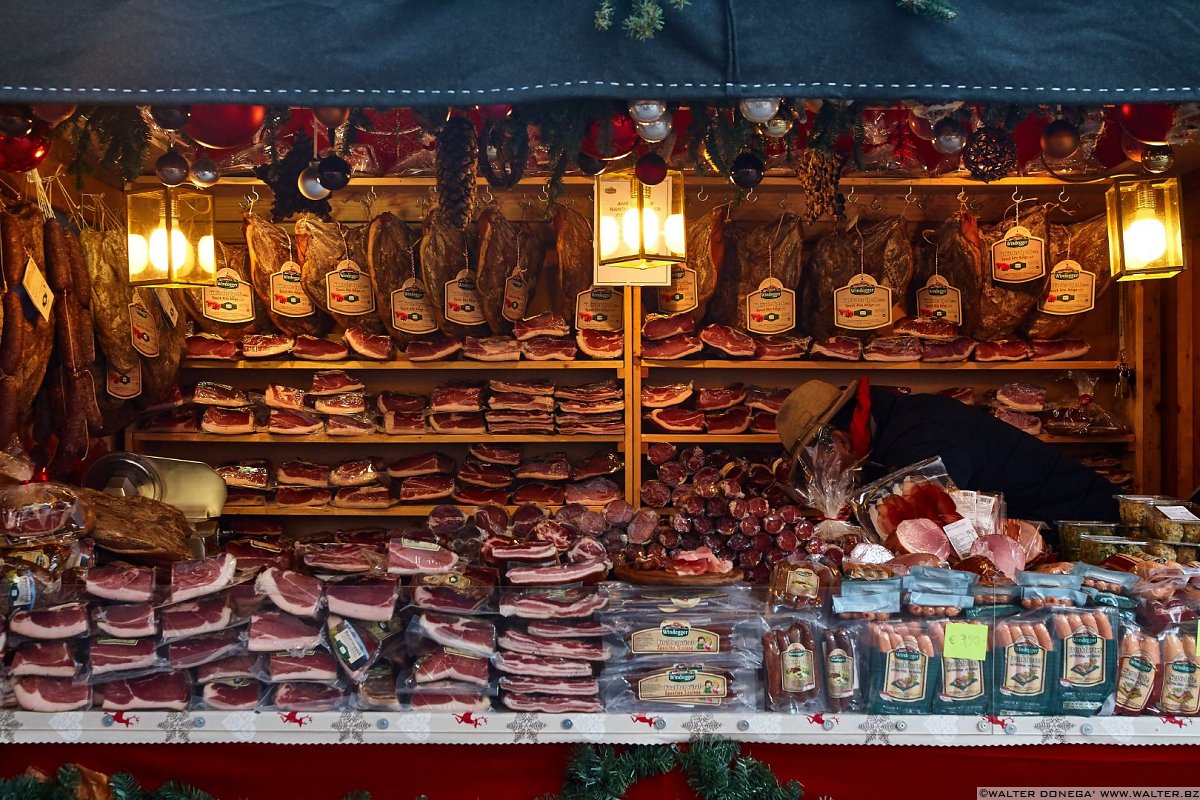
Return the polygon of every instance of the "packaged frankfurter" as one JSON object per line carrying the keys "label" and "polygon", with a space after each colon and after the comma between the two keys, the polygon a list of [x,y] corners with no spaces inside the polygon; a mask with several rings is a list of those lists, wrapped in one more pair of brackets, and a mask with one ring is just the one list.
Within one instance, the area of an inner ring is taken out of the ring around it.
{"label": "packaged frankfurter", "polygon": [[777,712],[794,713],[821,711],[826,709],[824,700],[825,680],[822,671],[824,655],[821,645],[826,631],[814,614],[787,618],[779,617],[768,621],[769,628],[762,638],[764,688],[766,709]]}
{"label": "packaged frankfurter", "polygon": [[1060,589],[1039,587],[1023,587],[1021,591],[1021,606],[1027,610],[1034,610],[1046,607],[1079,607],[1086,606],[1088,598],[1083,592],[1064,588]]}
{"label": "packaged frankfurter", "polygon": [[899,614],[901,606],[899,590],[890,592],[842,595],[833,599],[832,612],[839,620],[886,620]]}
{"label": "packaged frankfurter", "polygon": [[930,714],[931,699],[940,683],[941,655],[935,648],[932,637],[923,622],[872,622],[867,629],[867,640],[871,649],[870,664],[871,689],[867,701],[868,714]]}
{"label": "packaged frankfurter", "polygon": [[[987,712],[990,704],[990,686],[992,679],[992,665],[986,657],[982,660],[945,656],[945,643],[948,632],[953,636],[955,628],[946,628],[952,624],[968,624],[987,627],[988,622],[978,619],[966,622],[956,619],[934,619],[927,622],[927,629],[934,645],[934,651],[941,660],[936,690],[932,693],[930,710],[932,714],[981,715]],[[988,635],[990,641],[990,629]]]}
{"label": "packaged frankfurter", "polygon": [[928,591],[911,591],[905,599],[904,608],[909,615],[915,617],[959,617],[965,609],[971,609],[974,605],[974,597],[969,594],[951,594]]}
{"label": "packaged frankfurter", "polygon": [[1024,588],[1029,587],[1055,589],[1077,590],[1081,588],[1083,576],[1073,573],[1062,573],[1038,572],[1019,570],[1015,576],[1018,585]]}
{"label": "packaged frankfurter", "polygon": [[1195,623],[1171,628],[1160,636],[1162,660],[1161,690],[1157,709],[1161,714],[1177,716],[1200,716],[1200,657],[1197,653],[1197,632]]}
{"label": "packaged frankfurter", "polygon": [[1115,615],[1112,609],[1076,609],[1056,607],[1051,609],[1051,621],[1055,645],[1061,652],[1056,705],[1056,713],[1087,716],[1097,714],[1106,700],[1111,696],[1116,685],[1117,659],[1117,643],[1115,634]]}
{"label": "packaged frankfurter", "polygon": [[1119,645],[1114,714],[1126,716],[1136,716],[1151,711],[1157,707],[1163,688],[1163,648],[1159,640],[1135,625],[1129,625],[1123,632]]}
{"label": "packaged frankfurter", "polygon": [[974,573],[937,568],[918,566],[912,568],[907,576],[902,579],[903,588],[911,592],[923,591],[928,592],[937,592],[951,594],[965,594],[976,580]]}
{"label": "packaged frankfurter", "polygon": [[608,665],[601,678],[601,689],[605,710],[609,713],[634,713],[682,711],[689,709],[723,712],[737,711],[750,712],[758,710],[758,669],[747,665],[740,659],[716,656],[653,662],[632,661]]}
{"label": "packaged frankfurter", "polygon": [[992,693],[993,714],[1001,715],[1049,715],[1053,707],[1058,672],[1059,650],[1052,637],[1048,623],[1049,615],[1044,610],[1024,613],[996,623],[993,630],[993,645],[991,659],[995,673],[995,682]]}
{"label": "packaged frankfurter", "polygon": [[1075,564],[1073,570],[1075,574],[1081,576],[1083,589],[1092,589],[1103,592],[1120,595],[1125,595],[1134,587],[1138,579],[1136,575],[1126,572],[1116,571],[1080,562]]}
{"label": "packaged frankfurter", "polygon": [[864,687],[867,683],[866,672],[868,660],[860,644],[867,624],[866,623],[837,623],[829,625],[824,631],[821,644],[826,705],[831,712],[858,712],[864,709]]}

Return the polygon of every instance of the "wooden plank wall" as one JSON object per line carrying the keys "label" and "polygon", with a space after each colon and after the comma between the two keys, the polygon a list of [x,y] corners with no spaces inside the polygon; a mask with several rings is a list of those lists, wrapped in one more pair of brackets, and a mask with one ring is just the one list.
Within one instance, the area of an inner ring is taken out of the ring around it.
{"label": "wooden plank wall", "polygon": [[1183,178],[1185,256],[1189,269],[1177,278],[1162,282],[1161,327],[1162,357],[1162,458],[1163,492],[1186,497],[1200,485],[1200,443],[1197,439],[1197,425],[1200,420],[1200,395],[1196,392],[1200,382],[1200,326],[1195,319],[1199,297],[1196,271],[1200,268],[1200,171],[1190,173]]}

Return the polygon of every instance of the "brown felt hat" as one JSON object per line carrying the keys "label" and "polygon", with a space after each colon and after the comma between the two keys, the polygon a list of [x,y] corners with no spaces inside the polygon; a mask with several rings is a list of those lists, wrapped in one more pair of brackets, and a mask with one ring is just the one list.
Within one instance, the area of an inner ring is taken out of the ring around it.
{"label": "brown felt hat", "polygon": [[857,392],[858,380],[854,379],[844,390],[840,390],[834,385],[824,381],[812,380],[805,382],[791,392],[784,401],[776,419],[777,430],[782,443],[790,453],[798,447],[806,446],[823,426],[827,425],[834,416],[847,405]]}

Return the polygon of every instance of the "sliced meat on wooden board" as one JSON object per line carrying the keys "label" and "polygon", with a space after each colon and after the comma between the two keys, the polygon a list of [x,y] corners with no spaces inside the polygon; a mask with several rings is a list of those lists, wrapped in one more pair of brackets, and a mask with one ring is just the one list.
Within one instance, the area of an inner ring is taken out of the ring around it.
{"label": "sliced meat on wooden board", "polygon": [[864,272],[893,291],[893,321],[903,317],[905,297],[914,272],[914,262],[909,227],[903,217],[895,216],[872,222],[860,222],[854,229],[836,230],[817,242],[804,277],[801,319],[805,319],[808,332],[816,338],[825,339],[835,335],[853,336],[859,338],[887,332],[888,328],[864,331],[842,329],[835,325],[834,292],[849,283],[857,275]]}
{"label": "sliced meat on wooden board", "polygon": [[290,240],[287,233],[263,217],[247,213],[243,220],[243,233],[247,245],[251,282],[261,307],[275,327],[291,336],[324,336],[332,326],[332,319],[312,303],[302,285],[302,273],[296,252],[296,243]]}
{"label": "sliced meat on wooden board", "polygon": [[498,208],[490,207],[481,213],[478,220],[479,236],[479,255],[476,277],[478,290],[484,302],[483,311],[492,333],[497,336],[512,335],[514,323],[529,316],[528,307],[536,289],[545,253],[542,241],[527,224],[506,220]]}
{"label": "sliced meat on wooden board", "polygon": [[182,290],[183,309],[192,320],[199,331],[237,340],[244,335],[269,330],[270,325],[259,298],[255,295],[246,246],[231,246],[217,241],[214,252],[216,285],[208,287]]}
{"label": "sliced meat on wooden board", "polygon": [[[476,284],[473,252],[475,245],[472,234],[467,230],[455,228],[438,212],[433,212],[426,220],[420,248],[420,272],[431,302],[438,326],[443,333],[460,339],[468,335],[487,336],[488,329],[481,304]],[[464,304],[466,298],[472,299]]]}
{"label": "sliced meat on wooden board", "polygon": [[376,303],[365,252],[365,230],[348,228],[336,222],[327,222],[311,215],[303,215],[296,223],[296,234],[301,263],[303,288],[314,305],[344,327],[363,327],[375,332],[382,332],[382,327],[376,314]]}

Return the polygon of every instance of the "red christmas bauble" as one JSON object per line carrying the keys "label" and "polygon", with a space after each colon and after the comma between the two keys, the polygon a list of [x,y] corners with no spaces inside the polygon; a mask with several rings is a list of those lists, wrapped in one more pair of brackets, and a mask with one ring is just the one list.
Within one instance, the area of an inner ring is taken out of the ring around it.
{"label": "red christmas bauble", "polygon": [[1105,115],[1105,124],[1102,132],[1091,150],[1091,157],[1107,169],[1111,169],[1127,160],[1122,145],[1123,131],[1117,120],[1117,113],[1115,109],[1108,109]]}
{"label": "red christmas bauble", "polygon": [[1031,113],[1015,126],[1012,132],[1017,148],[1017,165],[1023,165],[1040,155],[1042,151],[1042,135],[1047,125],[1048,120],[1033,113]]}
{"label": "red christmas bauble", "polygon": [[1166,135],[1173,126],[1175,113],[1173,106],[1166,104],[1122,104],[1117,107],[1117,114],[1120,125],[1130,136],[1146,144],[1167,144]]}
{"label": "red christmas bauble", "polygon": [[635,167],[635,174],[641,183],[651,186],[659,185],[667,177],[668,166],[665,160],[656,153],[650,153],[640,157],[637,161]]}
{"label": "red christmas bauble", "polygon": [[672,126],[675,136],[671,154],[671,159],[673,160],[686,154],[689,147],[688,131],[692,123],[693,117],[690,109],[680,109],[672,114]]}
{"label": "red christmas bauble", "polygon": [[73,115],[77,109],[77,105],[73,104],[36,104],[31,107],[33,116],[48,123],[49,125],[54,126],[64,121]]}
{"label": "red christmas bauble", "polygon": [[636,125],[626,113],[619,113],[606,120],[595,120],[590,124],[580,149],[585,155],[602,160],[613,160],[621,158],[629,154],[639,141]]}
{"label": "red christmas bauble", "polygon": [[26,172],[36,168],[44,161],[50,150],[49,126],[40,119],[34,122],[33,132],[26,136],[14,137],[0,136],[0,169],[12,172]]}
{"label": "red christmas bauble", "polygon": [[191,116],[183,129],[196,142],[209,148],[222,149],[235,147],[249,142],[263,125],[266,110],[264,106],[218,105],[196,105],[191,107]]}

